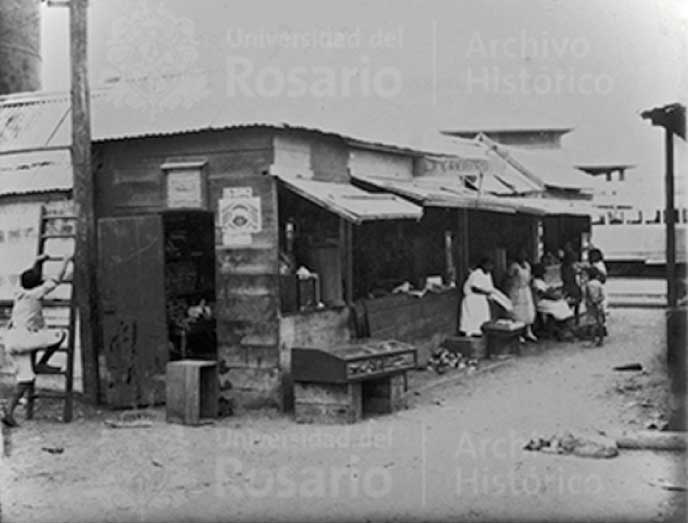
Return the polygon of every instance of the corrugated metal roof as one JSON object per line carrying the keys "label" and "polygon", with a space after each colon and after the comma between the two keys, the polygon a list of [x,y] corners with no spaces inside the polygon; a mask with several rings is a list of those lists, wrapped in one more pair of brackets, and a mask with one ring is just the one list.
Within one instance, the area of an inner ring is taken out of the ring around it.
{"label": "corrugated metal roof", "polygon": [[450,207],[488,210],[498,212],[511,213],[522,212],[536,214],[542,214],[541,210],[515,201],[511,201],[488,194],[481,194],[466,187],[460,178],[449,176],[427,176],[415,178],[411,180],[403,180],[365,176],[353,176],[357,180],[420,202],[423,206],[436,207]]}
{"label": "corrugated metal roof", "polygon": [[[227,98],[227,104],[199,103],[166,109],[141,107],[125,96],[116,87],[93,89],[91,96],[92,140],[97,141],[156,136],[233,128],[266,126],[276,128],[301,130],[335,135],[357,145],[381,147],[412,154],[434,154],[453,155],[456,148],[454,144],[440,136],[430,139],[428,132],[417,142],[397,138],[393,133],[365,131],[358,120],[342,121],[341,115],[336,116],[324,111],[315,111],[315,115],[305,115],[303,108],[261,98],[260,103],[248,104]],[[35,93],[34,95],[8,96],[0,99],[0,151],[51,146],[68,146],[71,142],[71,120],[68,116],[70,103],[66,94]]]}
{"label": "corrugated metal roof", "polygon": [[[21,97],[5,99],[0,105],[0,151],[8,151],[39,148],[48,145],[53,141],[54,135],[66,119],[69,108],[67,97],[47,97],[31,98]],[[69,140],[58,145],[69,145]]]}
{"label": "corrugated metal roof", "polygon": [[543,213],[549,215],[568,215],[591,216],[597,213],[592,201],[584,200],[570,200],[558,198],[540,198],[518,197],[503,197],[504,200],[517,205],[527,206],[539,210]]}
{"label": "corrugated metal roof", "polygon": [[564,153],[559,150],[527,150],[515,147],[505,148],[507,154],[527,169],[532,174],[543,181],[545,185],[559,188],[572,189],[590,189],[592,185],[589,176],[576,168],[568,162]]}
{"label": "corrugated metal roof", "polygon": [[423,211],[421,207],[392,194],[380,193],[370,193],[347,183],[338,183],[318,181],[286,175],[275,175],[282,180],[286,186],[297,194],[354,223],[358,224],[364,221],[392,219],[421,219]]}
{"label": "corrugated metal roof", "polygon": [[52,151],[39,151],[35,152],[0,155],[0,195],[5,195],[39,193],[58,191],[67,191],[72,189],[73,180],[71,160],[69,150],[54,150]]}
{"label": "corrugated metal roof", "polygon": [[[510,169],[521,174],[521,181],[534,187],[539,185],[541,189],[547,186],[564,189],[590,190],[591,186],[590,176],[577,169],[568,158],[564,150],[560,149],[541,149],[535,150],[503,145],[496,142],[484,135],[480,135],[478,139],[496,155],[503,159]],[[516,179],[514,176],[509,179]]]}

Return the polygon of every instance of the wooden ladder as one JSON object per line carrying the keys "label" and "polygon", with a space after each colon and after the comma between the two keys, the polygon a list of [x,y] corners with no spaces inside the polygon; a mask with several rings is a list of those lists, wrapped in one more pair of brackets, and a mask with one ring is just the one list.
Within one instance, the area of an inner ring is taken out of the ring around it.
{"label": "wooden ladder", "polygon": [[[62,399],[64,403],[62,420],[69,423],[73,417],[73,395],[74,361],[77,310],[74,283],[71,279],[64,279],[57,288],[65,285],[69,286],[68,298],[51,298],[49,294],[44,300],[45,309],[67,309],[67,324],[47,321],[47,328],[67,329],[67,335],[62,345],[55,353],[66,353],[66,364],[60,371],[47,373],[36,370],[36,375],[58,375],[64,377],[64,390],[54,391],[35,392],[30,396],[27,404],[26,413],[28,419],[33,418],[34,398],[43,398]],[[46,244],[52,239],[76,240],[76,217],[72,214],[51,214],[43,205],[40,212],[38,238],[38,256],[46,252]],[[64,256],[51,256],[45,261],[64,261]],[[36,362],[38,350],[32,354],[32,364]],[[67,222],[69,226],[64,227]]]}

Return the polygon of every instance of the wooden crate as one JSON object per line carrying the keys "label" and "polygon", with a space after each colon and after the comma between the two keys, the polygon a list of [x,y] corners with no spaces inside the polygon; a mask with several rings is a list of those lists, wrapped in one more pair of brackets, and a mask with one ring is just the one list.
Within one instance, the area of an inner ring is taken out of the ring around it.
{"label": "wooden crate", "polygon": [[180,360],[167,364],[166,381],[166,417],[168,422],[174,422],[189,425],[197,425],[212,420],[218,416],[218,386],[217,363],[213,361],[199,360]]}
{"label": "wooden crate", "polygon": [[326,424],[353,423],[362,418],[362,389],[360,381],[340,384],[303,382],[294,382],[294,404],[295,418],[298,423],[322,423]]}
{"label": "wooden crate", "polygon": [[510,354],[515,355],[519,355],[521,351],[520,333],[512,332],[513,333],[503,332],[491,332],[486,334],[487,342],[487,356],[491,358],[491,357]]}

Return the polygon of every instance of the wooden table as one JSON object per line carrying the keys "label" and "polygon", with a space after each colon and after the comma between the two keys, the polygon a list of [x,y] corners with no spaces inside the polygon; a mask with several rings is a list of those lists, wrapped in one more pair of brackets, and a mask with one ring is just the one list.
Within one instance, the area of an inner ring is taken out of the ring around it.
{"label": "wooden table", "polygon": [[404,393],[407,386],[406,371],[417,366],[417,354],[414,347],[398,342],[367,339],[328,349],[304,348],[292,348],[292,374],[294,381],[295,419],[301,423],[353,423],[361,419],[364,414],[377,414],[394,412],[404,407]]}

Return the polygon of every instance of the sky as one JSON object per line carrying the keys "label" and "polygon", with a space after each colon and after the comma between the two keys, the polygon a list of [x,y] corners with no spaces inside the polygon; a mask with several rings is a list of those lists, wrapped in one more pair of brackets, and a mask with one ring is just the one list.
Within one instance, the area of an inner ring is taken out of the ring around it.
{"label": "sky", "polygon": [[[612,162],[637,164],[626,175],[641,187],[660,194],[663,168],[663,133],[639,117],[642,110],[688,98],[688,2],[681,0],[411,0],[344,1],[308,0],[274,1],[90,0],[89,43],[91,81],[94,86],[113,79],[151,75],[158,78],[194,78],[190,82],[162,81],[145,85],[148,90],[138,101],[157,111],[174,110],[176,104],[209,104],[216,108],[273,111],[286,119],[294,117],[322,120],[373,136],[392,136],[412,141],[438,129],[551,126],[575,128],[563,141],[575,159],[585,163]],[[42,13],[43,89],[60,90],[69,88],[68,19],[66,8],[44,6]],[[688,161],[684,142],[677,141],[677,167]]]}

